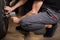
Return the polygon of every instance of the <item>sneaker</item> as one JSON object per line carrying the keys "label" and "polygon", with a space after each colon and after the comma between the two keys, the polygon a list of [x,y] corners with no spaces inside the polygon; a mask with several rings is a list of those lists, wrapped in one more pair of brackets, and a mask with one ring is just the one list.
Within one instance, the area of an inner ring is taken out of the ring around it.
{"label": "sneaker", "polygon": [[18,31],[25,35],[29,34],[29,31],[24,30],[21,26],[17,26],[16,29]]}
{"label": "sneaker", "polygon": [[56,30],[57,26],[57,24],[53,24],[52,27],[53,28],[46,28],[46,34],[45,32],[44,37],[52,37],[54,34]]}

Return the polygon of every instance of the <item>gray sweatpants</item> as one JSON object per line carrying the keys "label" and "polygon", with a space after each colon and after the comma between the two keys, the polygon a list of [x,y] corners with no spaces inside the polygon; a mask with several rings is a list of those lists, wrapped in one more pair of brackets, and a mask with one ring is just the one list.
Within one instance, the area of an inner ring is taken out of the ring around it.
{"label": "gray sweatpants", "polygon": [[60,13],[59,12],[55,12],[54,10],[54,13],[51,9],[50,11],[52,11],[53,15],[54,16],[50,16],[46,11],[42,12],[39,12],[38,14],[27,17],[22,20],[20,24],[21,24],[21,27],[25,30],[35,32],[37,34],[41,34],[45,33],[45,31],[44,33],[45,29],[44,25],[47,24],[53,24],[58,23],[56,22],[60,20]]}

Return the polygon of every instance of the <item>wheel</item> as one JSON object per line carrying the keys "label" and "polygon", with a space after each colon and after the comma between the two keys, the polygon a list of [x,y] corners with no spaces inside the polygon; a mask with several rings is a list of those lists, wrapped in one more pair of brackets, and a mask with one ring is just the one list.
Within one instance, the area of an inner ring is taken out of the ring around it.
{"label": "wheel", "polygon": [[8,19],[5,14],[4,7],[4,0],[0,0],[0,40],[5,37],[6,33],[7,35],[8,25]]}

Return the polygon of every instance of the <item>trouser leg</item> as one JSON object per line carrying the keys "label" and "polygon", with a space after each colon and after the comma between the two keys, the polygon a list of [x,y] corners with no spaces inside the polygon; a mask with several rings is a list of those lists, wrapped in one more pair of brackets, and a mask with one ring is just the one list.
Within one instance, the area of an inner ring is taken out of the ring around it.
{"label": "trouser leg", "polygon": [[56,22],[56,21],[50,18],[46,12],[42,13],[40,13],[36,15],[33,15],[29,17],[24,18],[21,22],[22,23],[20,23],[23,29],[31,31],[29,30],[35,30],[39,29],[44,28],[44,25],[47,24],[55,24]]}
{"label": "trouser leg", "polygon": [[[50,18],[46,12],[42,12],[44,13],[40,13],[36,15],[33,15],[29,17],[24,18],[21,22],[22,23],[20,23],[22,28],[27,31],[33,32],[33,36],[34,34],[33,38],[32,36],[29,36],[30,40],[34,40],[33,39],[35,40],[34,38],[35,36],[36,40],[37,40],[41,39],[40,38],[41,37],[39,36],[44,35],[45,31],[44,33],[45,29],[44,25],[47,24],[55,24],[56,22],[56,21]],[[36,39],[38,38],[39,38],[40,39]],[[31,32],[31,34],[32,34],[32,33]],[[38,34],[39,34],[39,35],[38,36]]]}

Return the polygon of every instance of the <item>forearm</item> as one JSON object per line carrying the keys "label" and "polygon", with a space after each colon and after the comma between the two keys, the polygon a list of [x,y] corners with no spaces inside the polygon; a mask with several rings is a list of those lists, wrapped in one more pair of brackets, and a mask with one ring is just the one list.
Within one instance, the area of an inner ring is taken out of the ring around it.
{"label": "forearm", "polygon": [[43,3],[43,1],[41,0],[37,1],[34,1],[32,8],[31,12],[32,11],[34,13],[38,13],[38,12],[40,9]]}
{"label": "forearm", "polygon": [[33,9],[24,16],[29,16],[35,14],[37,14],[41,7],[43,3],[43,1],[41,0],[37,1],[34,1],[32,8]]}
{"label": "forearm", "polygon": [[15,9],[19,7],[24,4],[27,0],[20,0],[19,2],[15,4],[12,8]]}

